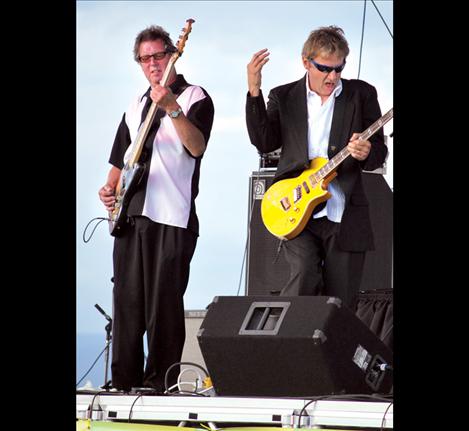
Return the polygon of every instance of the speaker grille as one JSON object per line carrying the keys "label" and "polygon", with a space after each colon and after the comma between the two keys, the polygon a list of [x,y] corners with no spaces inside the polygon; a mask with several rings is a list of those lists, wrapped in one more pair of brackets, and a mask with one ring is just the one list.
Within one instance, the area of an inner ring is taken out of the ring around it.
{"label": "speaker grille", "polygon": [[[289,266],[284,257],[282,252],[278,253],[278,249],[280,244],[280,240],[267,231],[262,221],[260,212],[261,200],[266,190],[272,185],[275,172],[275,171],[253,171],[249,179],[248,227],[248,239],[246,273],[246,295],[275,295],[282,289],[288,280],[289,276]],[[249,221],[249,215],[251,215],[250,224]]]}

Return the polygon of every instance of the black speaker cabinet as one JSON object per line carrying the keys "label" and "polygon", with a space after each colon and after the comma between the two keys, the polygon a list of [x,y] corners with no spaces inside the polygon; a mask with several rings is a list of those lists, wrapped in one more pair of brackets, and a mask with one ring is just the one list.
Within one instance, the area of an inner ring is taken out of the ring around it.
{"label": "black speaker cabinet", "polygon": [[[282,251],[278,254],[279,239],[266,230],[261,218],[260,207],[262,198],[266,190],[272,185],[275,172],[275,169],[252,172],[249,181],[249,195],[248,240],[246,272],[246,296],[277,294],[285,285],[289,277],[289,266],[285,259]],[[375,250],[366,253],[362,280],[360,290],[387,289],[392,288],[392,254],[393,222],[392,218],[393,208],[393,193],[383,176],[379,173],[364,172],[362,177],[365,191],[369,201],[371,222],[374,236]]]}
{"label": "black speaker cabinet", "polygon": [[278,248],[280,244],[280,240],[271,234],[264,226],[261,216],[260,207],[262,198],[266,190],[272,185],[275,173],[275,169],[271,170],[253,172],[249,179],[248,227],[248,241],[246,265],[246,296],[278,294],[288,280],[289,276],[289,266],[284,257],[282,252],[278,253]]}
{"label": "black speaker cabinet", "polygon": [[215,297],[209,307],[197,336],[202,355],[218,395],[233,396],[300,397],[337,394],[351,394],[388,393],[392,387],[392,376],[387,368],[392,366],[392,353],[374,333],[347,307],[342,305],[338,298],[323,296],[299,296],[293,297],[249,296],[227,297]]}
{"label": "black speaker cabinet", "polygon": [[392,275],[393,267],[393,193],[382,174],[370,173],[365,172],[362,176],[364,188],[369,202],[370,215],[374,238],[375,250],[366,252],[363,274],[360,289],[365,291],[379,289],[393,289],[393,283]]}

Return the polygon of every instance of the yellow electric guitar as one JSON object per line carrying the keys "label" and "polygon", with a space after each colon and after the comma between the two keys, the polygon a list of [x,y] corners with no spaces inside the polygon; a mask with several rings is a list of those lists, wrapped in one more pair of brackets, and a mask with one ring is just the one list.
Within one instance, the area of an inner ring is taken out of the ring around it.
{"label": "yellow electric guitar", "polygon": [[[158,105],[153,101],[144,121],[139,128],[135,141],[131,143],[132,149],[129,159],[121,171],[119,180],[115,192],[116,201],[113,210],[109,212],[109,227],[111,236],[119,236],[126,222],[127,216],[127,210],[131,197],[135,192],[137,186],[142,178],[145,171],[145,165],[139,162],[140,156],[154,118],[158,109]],[[175,63],[182,54],[187,40],[192,28],[193,19],[188,19],[176,44],[177,51],[173,53],[166,67],[165,71],[159,85],[165,86],[173,69]]]}
{"label": "yellow electric guitar", "polygon": [[[269,232],[283,240],[288,240],[294,238],[301,233],[317,205],[329,199],[331,195],[327,189],[328,184],[337,176],[337,168],[351,153],[345,147],[330,160],[318,157],[310,161],[310,167],[297,177],[276,182],[264,194],[261,205],[261,214],[264,224]],[[393,108],[360,134],[359,139],[366,140],[386,124],[393,116]]]}

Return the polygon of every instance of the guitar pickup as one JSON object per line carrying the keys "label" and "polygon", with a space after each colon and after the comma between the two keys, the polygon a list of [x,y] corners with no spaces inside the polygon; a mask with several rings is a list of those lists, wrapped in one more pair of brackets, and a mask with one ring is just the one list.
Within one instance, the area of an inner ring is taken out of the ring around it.
{"label": "guitar pickup", "polygon": [[306,193],[310,193],[310,190],[305,180],[303,183],[302,182],[304,188],[306,192]]}
{"label": "guitar pickup", "polygon": [[298,202],[301,199],[302,195],[302,191],[301,186],[302,185],[298,186],[293,190],[294,198],[294,203]]}
{"label": "guitar pickup", "polygon": [[284,210],[287,211],[291,206],[291,205],[289,201],[288,197],[285,197],[281,199],[280,202]]}

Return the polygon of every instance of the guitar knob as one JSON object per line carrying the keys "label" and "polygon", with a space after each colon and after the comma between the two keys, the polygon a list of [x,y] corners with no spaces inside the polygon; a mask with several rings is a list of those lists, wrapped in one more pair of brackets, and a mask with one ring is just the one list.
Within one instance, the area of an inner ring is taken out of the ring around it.
{"label": "guitar knob", "polygon": [[292,224],[293,223],[297,220],[295,218],[291,217],[290,216],[289,220]]}
{"label": "guitar knob", "polygon": [[296,207],[294,207],[294,211],[298,213],[300,210],[300,208]]}

